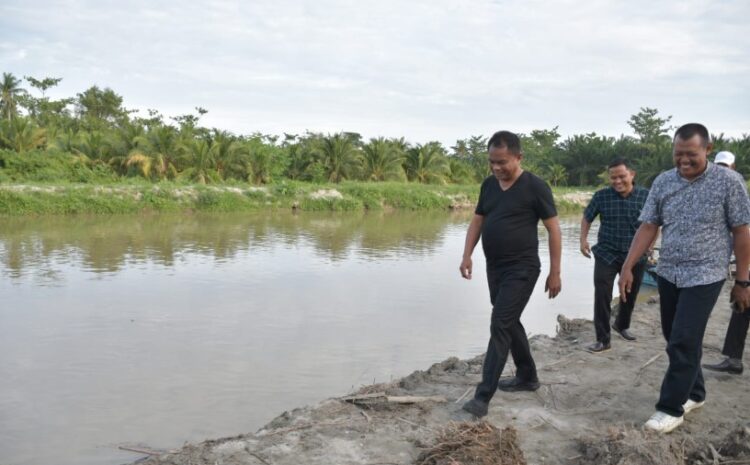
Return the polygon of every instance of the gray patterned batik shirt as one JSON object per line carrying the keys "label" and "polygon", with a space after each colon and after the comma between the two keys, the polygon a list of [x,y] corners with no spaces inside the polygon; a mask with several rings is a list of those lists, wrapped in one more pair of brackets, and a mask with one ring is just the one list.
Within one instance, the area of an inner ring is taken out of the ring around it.
{"label": "gray patterned batik shirt", "polygon": [[745,184],[741,176],[732,170],[719,167],[709,162],[706,170],[698,177],[689,181],[680,176],[675,168],[659,175],[654,182],[639,219],[641,222],[655,224],[662,227],[662,237],[657,274],[680,288],[709,284],[725,279],[732,250],[731,228],[750,223],[750,205]]}

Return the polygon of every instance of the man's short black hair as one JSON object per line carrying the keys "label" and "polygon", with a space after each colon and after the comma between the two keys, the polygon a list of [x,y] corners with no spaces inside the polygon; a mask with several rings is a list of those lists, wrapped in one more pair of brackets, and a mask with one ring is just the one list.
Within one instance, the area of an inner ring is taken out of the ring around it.
{"label": "man's short black hair", "polygon": [[488,142],[488,152],[492,147],[499,148],[505,148],[510,152],[514,154],[521,154],[521,143],[519,137],[515,134],[509,131],[501,130],[492,135]]}
{"label": "man's short black hair", "polygon": [[701,138],[703,147],[707,147],[710,142],[710,136],[708,130],[704,125],[697,123],[689,123],[680,127],[675,133],[673,141],[678,138],[684,141],[687,141],[697,135]]}
{"label": "man's short black hair", "polygon": [[618,166],[623,165],[629,170],[633,170],[632,169],[631,163],[626,159],[621,157],[619,157],[612,160],[607,167],[607,169],[610,169]]}

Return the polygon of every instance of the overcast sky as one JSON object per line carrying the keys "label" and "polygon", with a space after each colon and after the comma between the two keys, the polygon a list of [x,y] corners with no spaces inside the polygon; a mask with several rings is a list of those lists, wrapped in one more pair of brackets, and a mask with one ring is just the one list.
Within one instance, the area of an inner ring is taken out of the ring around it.
{"label": "overcast sky", "polygon": [[355,131],[367,138],[375,136],[402,137],[413,143],[437,140],[452,146],[456,139],[507,129],[519,132],[557,127],[563,135],[593,132],[614,136],[632,133],[626,121],[642,107],[654,107],[678,124],[695,121],[705,123],[711,132],[736,136],[750,132],[750,2],[746,0],[602,1],[453,1],[445,0],[415,1],[273,0],[223,1],[66,1],[2,0],[0,7],[0,71],[22,76],[64,78],[60,86],[49,94],[55,97],[72,96],[93,85],[111,88],[123,97],[127,109],[157,109],[167,117],[192,112],[196,105],[210,110],[200,122],[240,134]]}

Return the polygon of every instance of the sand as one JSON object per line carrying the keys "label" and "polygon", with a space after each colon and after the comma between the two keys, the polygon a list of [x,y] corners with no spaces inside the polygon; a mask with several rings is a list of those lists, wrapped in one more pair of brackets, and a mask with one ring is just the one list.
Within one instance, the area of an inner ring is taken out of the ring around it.
{"label": "sand", "polygon": [[[630,343],[613,334],[612,350],[601,354],[590,354],[583,348],[595,339],[591,321],[559,318],[557,337],[537,336],[530,339],[542,386],[537,392],[497,393],[483,424],[461,410],[462,400],[471,395],[480,378],[482,356],[467,360],[451,358],[389,384],[372,385],[319,403],[285,412],[256,432],[186,445],[176,452],[150,456],[138,462],[150,465],[185,464],[195,465],[380,464],[583,464],[717,464],[750,465],[750,385],[748,372],[740,376],[704,371],[708,394],[706,406],[690,413],[681,427],[667,436],[641,430],[643,424],[653,412],[667,361],[658,318],[658,302],[638,304],[631,328],[638,340]],[[730,314],[729,289],[726,285],[709,323],[704,343],[704,362],[718,361]],[[346,394],[384,393],[389,396],[356,403],[343,399]],[[387,401],[395,397],[436,396],[445,398],[406,404]],[[470,441],[479,431],[489,439]],[[513,365],[510,361],[505,370],[511,375]]]}

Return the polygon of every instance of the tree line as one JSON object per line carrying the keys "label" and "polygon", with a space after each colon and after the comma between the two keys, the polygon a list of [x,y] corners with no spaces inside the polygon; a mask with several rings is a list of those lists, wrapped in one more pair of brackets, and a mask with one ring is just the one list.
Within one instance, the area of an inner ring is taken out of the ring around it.
{"label": "tree line", "polygon": [[[366,140],[354,132],[269,135],[257,133],[241,136],[221,129],[200,126],[200,119],[208,111],[197,106],[194,113],[166,118],[156,110],[148,110],[145,117],[123,106],[123,98],[111,89],[93,86],[72,97],[55,100],[47,96],[47,91],[60,83],[61,78],[20,78],[4,72],[0,84],[0,173],[14,167],[16,177],[0,176],[0,180],[23,178],[35,179],[33,170],[44,172],[46,162],[73,169],[80,176],[67,180],[87,181],[88,172],[107,179],[144,178],[152,181],[181,180],[205,184],[233,181],[263,185],[286,179],[317,182],[340,182],[344,180],[387,181],[444,184],[462,184],[478,182],[488,175],[486,136],[471,136],[448,148],[435,141],[415,145],[402,138],[373,138]],[[606,165],[617,156],[633,161],[641,183],[649,185],[660,172],[671,167],[671,116],[662,117],[655,108],[644,107],[627,121],[635,136],[612,137],[593,133],[562,137],[557,128],[534,130],[521,136],[524,153],[524,168],[540,176],[555,186],[596,186],[606,181]],[[750,133],[738,138],[727,138],[722,133],[712,135],[717,150],[731,150],[736,156],[737,169],[746,177],[750,174]],[[55,177],[55,171],[47,169],[48,176]]]}

